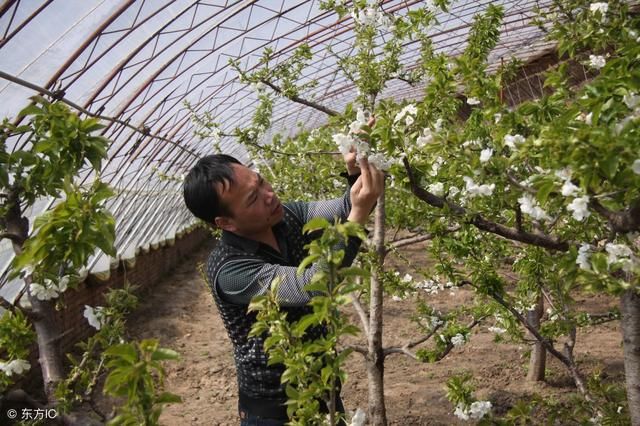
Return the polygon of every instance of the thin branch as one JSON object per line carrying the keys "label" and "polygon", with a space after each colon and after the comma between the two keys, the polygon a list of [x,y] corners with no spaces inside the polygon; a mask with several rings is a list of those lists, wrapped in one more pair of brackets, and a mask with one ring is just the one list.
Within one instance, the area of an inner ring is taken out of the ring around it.
{"label": "thin branch", "polygon": [[368,351],[365,347],[357,345],[346,345],[345,348],[353,350],[353,351],[361,354],[366,357],[368,356]]}
{"label": "thin branch", "polygon": [[[387,252],[394,249],[407,246],[429,240],[433,239],[434,234],[419,234],[417,235],[412,235],[411,237],[403,238],[393,241],[389,244],[389,248]],[[460,226],[453,226],[455,227],[448,228],[445,233],[455,232],[460,230]]]}
{"label": "thin branch", "polygon": [[0,233],[0,240],[5,239],[9,239],[13,242],[19,244],[23,244],[24,242],[22,238],[18,235],[13,233],[7,232],[3,233]]}
{"label": "thin branch", "polygon": [[288,96],[284,94],[282,89],[271,82],[265,79],[261,79],[260,81],[271,88],[272,90],[281,95],[286,97],[291,100],[297,103],[313,108],[326,114],[330,116],[336,116],[339,114],[333,110],[315,102],[304,99],[296,95],[292,96]]}
{"label": "thin branch", "polygon": [[521,190],[535,195],[537,192],[535,189],[521,184],[509,171],[508,172],[507,170],[506,175],[511,184]]}
{"label": "thin branch", "polygon": [[619,233],[625,233],[640,230],[640,199],[635,200],[630,208],[622,211],[612,211],[603,206],[598,199],[591,198],[589,205],[599,214],[608,220],[612,230]]}
{"label": "thin branch", "polygon": [[351,297],[351,301],[359,317],[364,330],[365,335],[369,335],[369,326],[368,328],[369,319],[368,315],[365,311],[364,308],[360,302],[359,297],[353,291],[350,295]]}
{"label": "thin branch", "polygon": [[480,213],[472,213],[468,211],[463,207],[435,195],[419,186],[413,171],[406,157],[404,157],[403,162],[409,178],[411,189],[414,195],[428,204],[435,207],[442,208],[447,207],[455,214],[461,216],[469,216],[465,221],[481,230],[487,231],[509,239],[549,249],[563,251],[567,251],[569,247],[568,243],[557,239],[545,234],[535,234],[508,227],[504,225],[487,220]]}
{"label": "thin branch", "polygon": [[528,322],[519,312],[509,305],[506,302],[502,297],[492,291],[489,295],[497,302],[515,316],[518,320],[547,350],[567,367],[571,374],[578,390],[584,397],[588,401],[593,401],[586,388],[582,377],[576,366],[570,351],[567,355],[561,353],[555,348],[552,341],[541,335],[539,331]]}

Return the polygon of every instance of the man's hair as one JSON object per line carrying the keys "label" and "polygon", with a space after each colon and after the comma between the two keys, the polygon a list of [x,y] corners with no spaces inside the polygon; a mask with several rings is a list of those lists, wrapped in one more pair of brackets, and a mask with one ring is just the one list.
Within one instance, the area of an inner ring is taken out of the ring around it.
{"label": "man's hair", "polygon": [[241,164],[236,158],[223,154],[207,155],[200,159],[187,175],[184,180],[183,187],[183,195],[187,208],[197,217],[209,223],[213,223],[216,217],[221,216],[232,216],[229,208],[223,204],[215,188],[216,184],[220,183],[224,185],[228,183],[234,183],[232,164]]}

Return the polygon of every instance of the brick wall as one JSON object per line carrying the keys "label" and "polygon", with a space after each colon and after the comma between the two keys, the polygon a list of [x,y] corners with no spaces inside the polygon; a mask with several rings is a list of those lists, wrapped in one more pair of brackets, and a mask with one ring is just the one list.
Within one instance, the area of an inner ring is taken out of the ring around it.
{"label": "brick wall", "polygon": [[159,281],[167,277],[179,262],[199,247],[212,234],[206,229],[198,228],[188,234],[176,238],[174,245],[167,245],[137,255],[133,266],[129,266],[122,260],[114,271],[112,268],[109,279],[102,281],[93,276],[89,276],[76,290],[70,290],[65,301],[68,308],[60,312],[59,320],[63,331],[61,347],[64,352],[70,352],[76,343],[86,338],[95,332],[83,315],[85,305],[96,306],[105,306],[103,294],[110,289],[123,287],[125,280],[138,287],[137,293],[146,291]]}

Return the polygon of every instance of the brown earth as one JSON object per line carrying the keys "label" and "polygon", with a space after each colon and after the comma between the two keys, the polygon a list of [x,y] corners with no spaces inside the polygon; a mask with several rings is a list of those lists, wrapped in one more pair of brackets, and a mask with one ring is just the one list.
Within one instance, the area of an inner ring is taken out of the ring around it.
{"label": "brown earth", "polygon": [[[167,374],[166,389],[181,396],[184,402],[164,408],[161,420],[162,425],[238,425],[236,394],[237,389],[231,347],[209,291],[196,267],[206,260],[211,244],[207,244],[141,299],[141,305],[128,321],[132,338],[159,338],[162,345],[180,351],[181,361],[166,364]],[[545,396],[559,396],[575,391],[571,380],[562,365],[553,358],[547,364],[547,382],[531,384],[525,381],[528,358],[526,345],[495,343],[485,324],[474,330],[471,341],[462,347],[454,350],[443,360],[434,364],[421,363],[402,355],[391,355],[385,363],[385,392],[389,423],[393,425],[448,425],[465,424],[452,415],[454,408],[445,396],[444,382],[453,374],[470,371],[474,375],[478,398],[491,400],[496,414],[503,414],[518,400],[534,394]],[[615,321],[596,327],[586,327],[578,332],[576,356],[581,367],[587,371],[602,370],[614,381],[622,382],[624,375],[619,321]],[[421,335],[409,319],[413,312],[416,297],[428,298],[422,293],[402,302],[385,299],[384,338],[385,346],[401,345]],[[348,380],[343,390],[343,398],[348,411],[367,407],[367,381],[361,355],[353,353],[347,364]],[[461,289],[452,296],[447,292],[428,297],[431,304],[442,311],[473,300],[472,291]],[[601,295],[578,298],[580,308],[593,313],[602,312],[616,305],[616,300]],[[414,262],[426,264],[424,251],[418,246],[404,252]],[[389,265],[404,274],[407,267],[390,259]],[[348,315],[357,322],[356,314],[351,310]]]}

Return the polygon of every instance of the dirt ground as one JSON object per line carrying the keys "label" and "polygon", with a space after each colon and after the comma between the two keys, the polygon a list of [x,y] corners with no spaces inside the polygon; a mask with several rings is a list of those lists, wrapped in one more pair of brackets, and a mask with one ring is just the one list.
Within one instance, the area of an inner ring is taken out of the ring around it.
{"label": "dirt ground", "polygon": [[[167,390],[181,396],[184,402],[166,407],[161,418],[162,425],[237,425],[236,395],[237,391],[231,346],[209,291],[196,268],[197,264],[205,262],[212,245],[207,244],[176,269],[174,273],[141,298],[141,305],[128,321],[132,338],[158,337],[163,345],[181,353],[181,361],[167,364]],[[478,398],[492,401],[495,413],[502,414],[518,400],[533,394],[560,395],[573,391],[572,382],[561,365],[552,358],[547,364],[547,382],[534,384],[525,383],[528,346],[493,343],[493,336],[484,325],[474,330],[471,341],[462,347],[455,349],[443,360],[434,364],[419,363],[403,355],[391,355],[385,363],[385,392],[389,424],[395,425],[450,425],[465,424],[452,415],[454,409],[445,396],[444,382],[454,373],[469,372],[474,374]],[[599,368],[616,381],[623,380],[621,337],[618,320],[596,327],[589,327],[579,332],[576,353],[580,366],[588,371]],[[415,305],[415,298],[400,302],[385,299],[384,338],[385,346],[401,345],[420,334],[409,320]],[[353,353],[347,364],[348,380],[342,391],[346,409],[367,408],[367,380],[361,355]],[[470,301],[474,294],[461,288],[453,297],[447,293],[429,298],[430,303],[443,310]],[[601,296],[589,296],[579,300],[580,306],[593,313],[602,312],[616,304],[615,300]],[[416,263],[424,260],[424,251],[417,247],[404,251]],[[348,312],[353,320],[357,320],[355,312]],[[404,275],[403,265],[397,265],[398,270]],[[426,292],[415,297],[427,297]]]}

